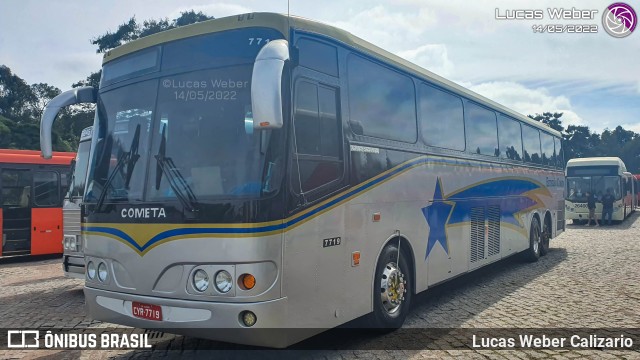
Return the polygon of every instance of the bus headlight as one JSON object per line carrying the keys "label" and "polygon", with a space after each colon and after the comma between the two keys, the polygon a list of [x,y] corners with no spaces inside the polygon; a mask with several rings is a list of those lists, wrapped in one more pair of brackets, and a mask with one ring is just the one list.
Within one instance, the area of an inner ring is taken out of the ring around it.
{"label": "bus headlight", "polygon": [[221,270],[216,273],[215,280],[215,286],[218,291],[222,293],[227,293],[232,287],[232,278],[230,274],[230,273],[225,270]]}
{"label": "bus headlight", "polygon": [[64,248],[67,250],[74,251],[78,251],[78,243],[75,235],[65,235],[64,238]]}
{"label": "bus headlight", "polygon": [[89,261],[88,265],[87,266],[87,277],[92,280],[95,279],[96,275],[96,267],[94,263],[95,262]]}
{"label": "bus headlight", "polygon": [[200,292],[203,292],[208,288],[209,284],[209,280],[208,275],[204,270],[200,269],[199,269],[194,272],[193,277],[193,285],[196,290]]}
{"label": "bus headlight", "polygon": [[98,267],[98,279],[102,282],[106,282],[106,281],[108,277],[108,273],[106,264],[103,262],[101,262]]}

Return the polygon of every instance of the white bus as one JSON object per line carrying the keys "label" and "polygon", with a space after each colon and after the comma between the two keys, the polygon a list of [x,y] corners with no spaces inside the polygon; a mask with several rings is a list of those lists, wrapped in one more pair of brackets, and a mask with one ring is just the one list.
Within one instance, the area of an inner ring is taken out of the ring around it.
{"label": "white bus", "polygon": [[84,279],[85,275],[85,266],[80,222],[81,214],[80,204],[81,204],[85,188],[92,134],[92,127],[88,127],[82,130],[73,169],[69,190],[65,199],[62,211],[63,215],[63,270],[65,277],[71,278]]}
{"label": "white bus", "polygon": [[[586,192],[592,192],[599,201],[608,189],[616,199],[613,206],[612,221],[622,221],[634,211],[638,200],[636,196],[634,177],[631,173],[627,172],[625,164],[619,157],[594,157],[592,158],[582,158],[570,159],[566,166],[566,190],[565,209],[566,219],[570,219],[576,224],[587,223],[588,213]],[[602,206],[601,202],[596,202],[596,216],[599,222],[602,218]]]}
{"label": "white bus", "polygon": [[144,328],[163,328],[200,337],[247,344],[282,347],[364,315],[375,328],[400,328],[415,294],[445,281],[520,252],[533,262],[549,250],[549,240],[564,230],[564,175],[560,133],[406,61],[340,29],[301,18],[265,13],[256,13],[217,19],[162,32],[124,45],[105,54],[100,88],[64,93],[54,100],[42,120],[42,147],[45,158],[50,152],[50,128],[58,108],[76,102],[97,101],[91,166],[83,210],[83,235],[87,265],[85,295],[91,318]]}

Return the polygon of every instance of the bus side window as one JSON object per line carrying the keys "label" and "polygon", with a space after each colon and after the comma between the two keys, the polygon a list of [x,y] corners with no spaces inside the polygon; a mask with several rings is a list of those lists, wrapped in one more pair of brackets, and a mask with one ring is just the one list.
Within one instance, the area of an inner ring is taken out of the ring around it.
{"label": "bus side window", "polygon": [[305,193],[318,188],[342,177],[343,169],[341,131],[341,126],[337,110],[337,94],[335,89],[316,84],[302,79],[297,83],[294,126],[295,130],[294,154],[292,170],[292,175],[293,190],[297,193]]}
{"label": "bus side window", "polygon": [[57,172],[49,171],[36,171],[33,178],[34,192],[34,206],[43,207],[56,206],[60,204],[60,199],[59,192],[60,188],[59,183],[59,178]]}
{"label": "bus side window", "polygon": [[497,134],[497,128],[495,112],[471,102],[465,102],[465,118],[467,151],[478,154],[493,156],[498,156],[499,152]]}
{"label": "bus side window", "polygon": [[539,130],[527,125],[523,125],[522,132],[523,141],[524,145],[524,158],[525,162],[537,164],[542,164],[541,149]]}

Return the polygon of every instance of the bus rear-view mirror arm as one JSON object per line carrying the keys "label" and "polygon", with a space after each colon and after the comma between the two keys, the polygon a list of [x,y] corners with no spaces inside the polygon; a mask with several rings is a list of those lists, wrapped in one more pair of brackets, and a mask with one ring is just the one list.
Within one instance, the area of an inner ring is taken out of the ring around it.
{"label": "bus rear-view mirror arm", "polygon": [[41,156],[46,159],[50,159],[52,156],[52,126],[58,114],[63,107],[83,103],[96,103],[97,93],[95,88],[91,87],[79,87],[62,93],[51,100],[45,107],[41,120],[40,127],[40,138]]}
{"label": "bus rear-view mirror arm", "polygon": [[282,89],[281,85],[284,66],[289,57],[288,41],[280,39],[271,41],[262,47],[257,56],[255,61],[252,75],[251,90],[252,114],[253,128],[258,130],[263,129],[275,129],[283,127],[282,94]]}

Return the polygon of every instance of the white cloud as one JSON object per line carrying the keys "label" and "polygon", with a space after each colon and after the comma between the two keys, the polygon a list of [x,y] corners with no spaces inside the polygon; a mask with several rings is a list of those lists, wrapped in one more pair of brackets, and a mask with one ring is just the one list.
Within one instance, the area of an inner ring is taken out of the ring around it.
{"label": "white cloud", "polygon": [[[384,5],[372,6],[360,12],[343,14],[335,18],[341,20],[329,19],[323,21],[348,31],[387,50],[392,51],[406,50],[408,45],[413,48],[424,39],[424,31],[435,24],[437,20],[434,13],[428,9],[422,9],[412,12],[401,12],[395,11]],[[303,14],[308,16],[313,14]]]}
{"label": "white cloud", "polygon": [[444,77],[449,77],[453,75],[454,69],[454,63],[449,59],[446,45],[442,44],[427,44],[411,50],[397,52],[399,56],[408,60],[432,72]]}
{"label": "white cloud", "polygon": [[572,107],[570,100],[564,96],[553,96],[544,88],[538,88],[532,89],[514,82],[489,82],[472,85],[466,84],[463,85],[474,91],[505,106],[525,115],[535,115],[536,113],[551,112],[562,112],[563,115],[561,119],[565,127],[568,125],[584,125],[585,123],[581,116],[578,115]]}

